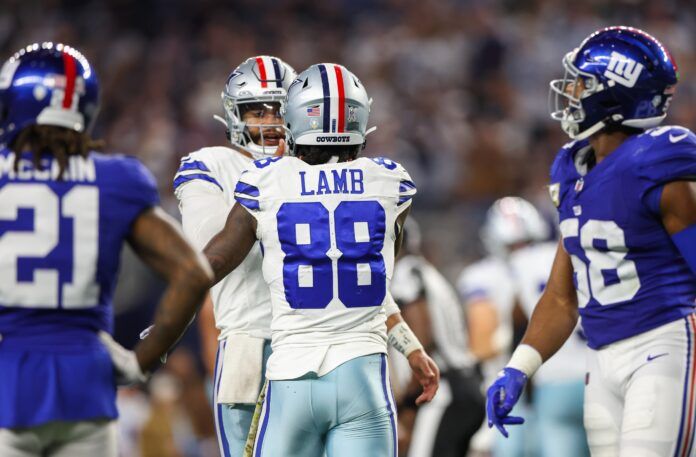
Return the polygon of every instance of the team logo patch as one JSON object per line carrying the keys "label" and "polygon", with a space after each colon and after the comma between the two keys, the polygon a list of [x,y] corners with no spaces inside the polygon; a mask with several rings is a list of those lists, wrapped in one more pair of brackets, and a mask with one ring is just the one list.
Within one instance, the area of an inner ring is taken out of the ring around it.
{"label": "team logo patch", "polygon": [[553,183],[548,187],[550,197],[554,205],[557,207],[560,205],[560,183]]}
{"label": "team logo patch", "polygon": [[642,64],[617,52],[612,52],[608,66],[604,73],[604,76],[611,80],[608,84],[611,86],[617,83],[630,88],[634,87],[644,67]]}

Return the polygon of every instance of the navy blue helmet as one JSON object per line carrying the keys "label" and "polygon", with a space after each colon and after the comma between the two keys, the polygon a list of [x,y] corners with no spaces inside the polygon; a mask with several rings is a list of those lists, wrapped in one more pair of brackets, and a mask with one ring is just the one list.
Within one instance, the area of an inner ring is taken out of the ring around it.
{"label": "navy blue helmet", "polygon": [[621,26],[614,26],[597,31],[584,40],[582,44],[563,58],[565,78],[551,81],[549,101],[551,118],[561,122],[563,129],[572,139],[584,139],[610,125],[616,125],[644,129],[658,126],[665,117],[678,79],[676,63],[665,47],[653,37],[639,29]]}
{"label": "navy blue helmet", "polygon": [[97,114],[99,102],[98,81],[86,58],[78,51],[66,45],[47,42],[29,45],[15,53],[0,69],[0,148],[8,146],[22,129],[31,125],[49,125],[62,127],[80,132],[88,130]]}

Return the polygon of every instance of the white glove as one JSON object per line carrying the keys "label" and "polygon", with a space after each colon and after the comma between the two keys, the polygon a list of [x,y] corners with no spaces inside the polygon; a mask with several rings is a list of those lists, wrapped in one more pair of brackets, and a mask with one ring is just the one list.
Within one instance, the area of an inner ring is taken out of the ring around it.
{"label": "white glove", "polygon": [[134,351],[128,350],[115,341],[106,331],[100,331],[98,335],[100,339],[106,348],[110,355],[113,365],[115,369],[117,385],[128,385],[145,382],[148,378],[143,372],[138,362]]}

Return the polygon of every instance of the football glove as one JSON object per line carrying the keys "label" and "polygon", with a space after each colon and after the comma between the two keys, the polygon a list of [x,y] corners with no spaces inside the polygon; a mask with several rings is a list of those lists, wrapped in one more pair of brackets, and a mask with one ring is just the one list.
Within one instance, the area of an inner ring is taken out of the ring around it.
{"label": "football glove", "polygon": [[516,425],[524,423],[523,417],[509,416],[509,414],[519,399],[523,391],[528,377],[521,371],[514,368],[506,367],[498,374],[498,378],[489,388],[487,392],[487,401],[486,406],[489,428],[495,426],[506,439],[509,435],[504,425]]}

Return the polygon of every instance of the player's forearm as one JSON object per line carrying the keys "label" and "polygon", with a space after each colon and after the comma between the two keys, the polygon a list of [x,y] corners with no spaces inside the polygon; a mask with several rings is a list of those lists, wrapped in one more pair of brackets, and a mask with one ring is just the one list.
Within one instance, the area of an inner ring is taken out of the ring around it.
{"label": "player's forearm", "polygon": [[229,214],[224,228],[212,238],[203,251],[213,271],[214,277],[214,283],[217,283],[243,262],[256,241],[256,221],[242,205],[235,205]]}
{"label": "player's forearm", "polygon": [[538,351],[544,361],[548,359],[560,349],[576,327],[578,316],[577,306],[574,301],[565,299],[547,291],[541,298],[533,313],[521,344],[528,344]]}
{"label": "player's forearm", "polygon": [[153,369],[162,355],[166,354],[181,337],[192,320],[203,301],[211,284],[210,273],[196,261],[192,260],[188,265],[180,266],[172,276],[168,278],[169,284],[157,308],[152,328],[148,336],[137,345],[135,349],[137,359],[142,369],[148,371]]}

